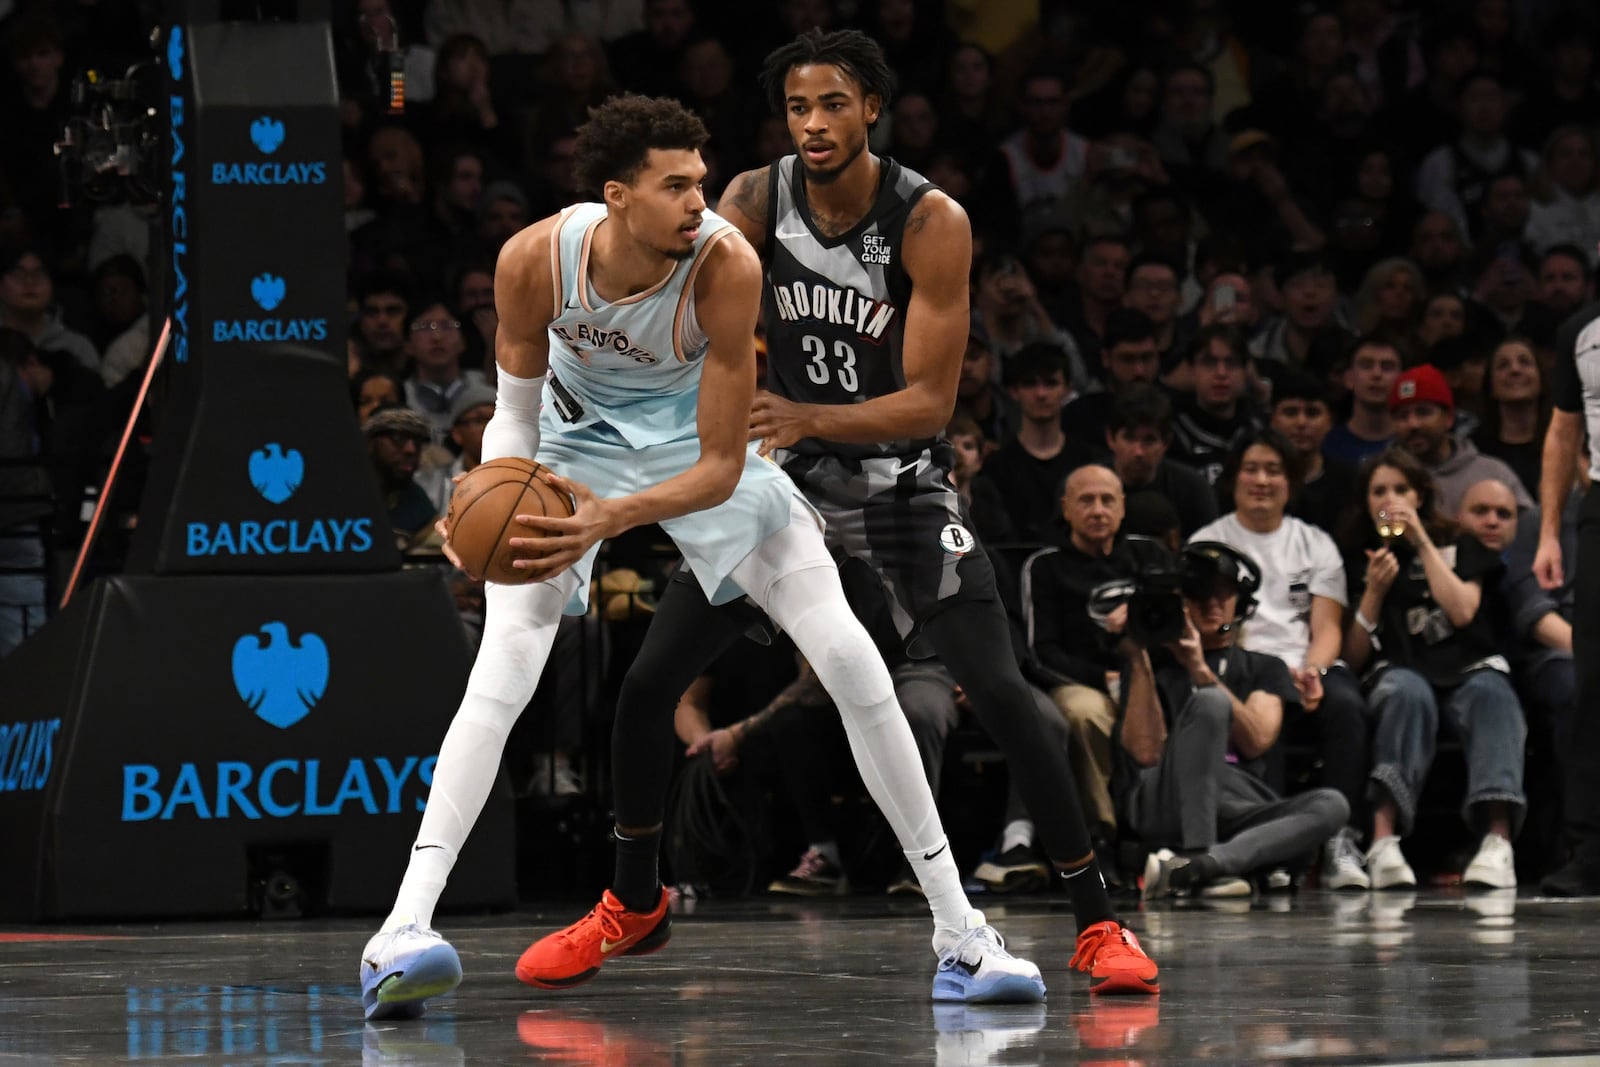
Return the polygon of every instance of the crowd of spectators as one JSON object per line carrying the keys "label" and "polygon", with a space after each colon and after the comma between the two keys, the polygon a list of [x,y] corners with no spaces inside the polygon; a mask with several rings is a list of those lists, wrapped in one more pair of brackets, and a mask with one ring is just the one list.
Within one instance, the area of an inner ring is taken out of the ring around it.
{"label": "crowd of spectators", "polygon": [[[809,28],[860,27],[881,43],[900,81],[871,146],[929,177],[965,206],[975,230],[971,324],[950,433],[957,483],[998,566],[1025,671],[1071,754],[1098,844],[1139,843],[1146,891],[1225,895],[1292,884],[1307,872],[1333,888],[1414,886],[1413,860],[1478,886],[1504,888],[1562,861],[1559,840],[1514,852],[1517,835],[1551,820],[1528,807],[1524,763],[1556,776],[1573,705],[1569,585],[1552,596],[1527,583],[1556,327],[1592,298],[1600,229],[1598,26],[1591,4],[1497,0],[1329,0],[1319,3],[799,0],[752,6],[725,0],[334,0],[348,278],[350,391],[403,547],[426,550],[453,474],[471,468],[493,403],[496,253],[522,226],[590,194],[573,186],[573,136],[588,107],[619,91],[676,95],[706,121],[709,202],[732,175],[791,151],[784,121],[761,108],[754,74],[768,49]],[[137,6],[64,0],[12,12],[1,27],[12,64],[0,116],[11,134],[0,168],[0,456],[70,455],[55,514],[67,528],[149,344],[138,205],[58,208],[50,159],[73,71],[139,53]],[[833,728],[791,711],[822,700],[781,652],[720,665],[679,709],[679,737],[721,775],[739,775],[740,747],[774,732],[779,763],[816,751],[793,734]],[[1148,645],[1127,633],[1125,614],[1091,612],[1094,586],[1148,569],[1150,542],[1216,575],[1181,592],[1193,624],[1178,639]],[[839,892],[853,863],[828,812],[838,781],[792,773],[762,780],[802,814],[804,856],[777,891]],[[907,660],[884,641],[934,781],[965,700],[934,663]],[[996,892],[1042,882],[1028,813],[1013,798],[978,874]],[[1471,836],[1435,847],[1463,833],[1427,806],[1429,770],[1443,758],[1462,766],[1449,799]],[[0,526],[30,533],[52,521],[40,487],[20,486]],[[404,112],[388,109],[391,60],[407,73]],[[468,616],[482,601],[458,575],[458,598]],[[0,564],[28,563],[8,537]],[[1218,544],[1249,560],[1231,571]]]}

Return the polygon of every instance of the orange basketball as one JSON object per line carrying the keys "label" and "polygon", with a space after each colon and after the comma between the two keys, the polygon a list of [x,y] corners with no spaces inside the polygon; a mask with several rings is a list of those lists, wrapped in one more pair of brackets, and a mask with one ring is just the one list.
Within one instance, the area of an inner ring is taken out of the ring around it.
{"label": "orange basketball", "polygon": [[515,524],[514,517],[519,514],[570,516],[575,512],[570,498],[544,480],[550,470],[533,460],[512,457],[484,462],[466,474],[455,487],[448,511],[449,543],[468,572],[497,583],[520,584],[531,580],[528,572],[512,568],[513,551],[507,542],[510,537],[538,537],[540,532]]}

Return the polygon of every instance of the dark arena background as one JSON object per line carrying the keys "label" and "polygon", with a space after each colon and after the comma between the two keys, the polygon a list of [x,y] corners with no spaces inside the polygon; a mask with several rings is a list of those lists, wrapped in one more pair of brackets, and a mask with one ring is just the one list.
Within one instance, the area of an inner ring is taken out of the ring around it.
{"label": "dark arena background", "polygon": [[[1044,973],[1043,1006],[933,1004],[926,906],[853,768],[839,718],[786,643],[743,642],[682,697],[661,877],[673,892],[673,944],[562,993],[520,985],[512,968],[528,943],[581,917],[611,878],[610,714],[678,554],[657,527],[634,530],[602,549],[587,616],[568,618],[434,921],[460,952],[466,981],[418,1021],[364,1023],[356,974],[362,947],[392,903],[482,628],[483,588],[449,565],[432,530],[494,407],[495,256],[510,234],[591,194],[573,187],[573,134],[590,107],[623,90],[678,97],[707,122],[710,206],[734,175],[794,150],[756,81],[763,55],[808,28],[861,28],[882,44],[900,84],[870,145],[940,184],[973,220],[972,317],[951,439],[972,448],[953,473],[996,567],[1027,680],[1066,723],[1071,680],[1121,715],[1119,668],[1072,643],[1039,592],[1051,553],[1080,553],[1068,476],[1093,462],[1115,475],[1121,531],[1182,540],[1235,509],[1241,441],[1268,425],[1299,451],[1288,507],[1346,566],[1333,593],[1292,574],[1285,596],[1337,598],[1357,627],[1369,523],[1356,462],[1392,440],[1427,455],[1440,478],[1489,456],[1516,532],[1488,583],[1532,582],[1541,448],[1567,319],[1591,301],[1600,226],[1600,12],[1560,0],[1152,0],[1128,4],[1058,0],[16,0],[0,4],[8,62],[0,93],[0,936],[0,1063],[489,1064],[1600,1063],[1600,902],[1547,885],[1575,844],[1563,816],[1577,698],[1572,687],[1573,553],[1540,631],[1490,591],[1526,737],[1491,757],[1515,769],[1509,884],[1487,889],[1470,877],[1488,841],[1467,727],[1436,713],[1404,848],[1415,886],[1333,889],[1334,846],[1175,897],[1155,893],[1152,851],[1118,815],[1132,766],[1113,731],[1060,730],[1077,769],[1103,745],[1110,779],[1084,800],[1115,906],[1162,970],[1159,997],[1096,997],[1072,968],[1073,910],[1007,805],[1007,765],[934,663],[889,660],[909,712],[914,683],[949,713],[934,750],[939,808],[973,903]],[[1286,719],[1261,772],[1279,794],[1338,787],[1329,736],[1313,712]],[[1370,871],[1383,718],[1370,686],[1359,688],[1349,841]],[[1436,439],[1405,411],[1438,378],[1448,419]],[[1449,511],[1477,538],[1464,483]]]}

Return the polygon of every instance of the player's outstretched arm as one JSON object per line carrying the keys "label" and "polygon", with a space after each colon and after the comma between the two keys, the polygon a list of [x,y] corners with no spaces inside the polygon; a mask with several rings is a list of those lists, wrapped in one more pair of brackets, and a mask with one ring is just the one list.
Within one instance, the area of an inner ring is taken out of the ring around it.
{"label": "player's outstretched arm", "polygon": [[844,443],[873,443],[935,436],[951,417],[969,326],[968,276],[971,258],[971,229],[964,210],[943,192],[930,191],[919,200],[907,220],[901,253],[903,265],[912,281],[912,292],[906,312],[903,353],[904,389],[856,404],[798,404],[762,391],[751,416],[750,439],[761,440],[763,453],[811,437]]}

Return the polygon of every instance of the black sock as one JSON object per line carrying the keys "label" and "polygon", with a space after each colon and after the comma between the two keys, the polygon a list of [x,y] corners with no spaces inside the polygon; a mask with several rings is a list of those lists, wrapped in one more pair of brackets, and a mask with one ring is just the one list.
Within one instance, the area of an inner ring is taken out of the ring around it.
{"label": "black sock", "polygon": [[659,900],[661,886],[658,874],[658,860],[661,832],[659,828],[655,831],[628,837],[614,830],[616,846],[615,875],[612,892],[628,911],[649,912],[655,908]]}
{"label": "black sock", "polygon": [[1091,854],[1087,862],[1070,869],[1058,865],[1056,870],[1067,886],[1072,898],[1073,908],[1079,933],[1098,922],[1117,920],[1096,858]]}
{"label": "black sock", "polygon": [[1171,874],[1171,884],[1174,889],[1183,890],[1205,885],[1213,881],[1222,873],[1219,862],[1208,853],[1201,853],[1191,857],[1188,863],[1173,870]]}

